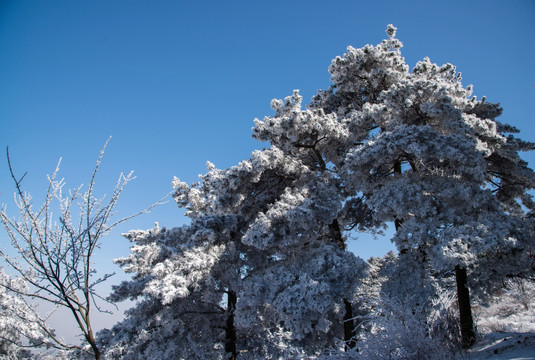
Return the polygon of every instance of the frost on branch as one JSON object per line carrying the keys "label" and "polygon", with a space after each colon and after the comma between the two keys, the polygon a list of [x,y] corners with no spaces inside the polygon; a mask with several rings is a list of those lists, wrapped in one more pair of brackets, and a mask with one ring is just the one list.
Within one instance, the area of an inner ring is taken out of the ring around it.
{"label": "frost on branch", "polygon": [[16,188],[15,201],[19,217],[10,217],[7,212],[7,206],[3,206],[0,212],[0,219],[8,235],[17,257],[11,255],[6,251],[0,248],[0,256],[8,267],[17,274],[27,287],[9,288],[7,289],[24,304],[47,303],[56,309],[62,307],[72,316],[71,320],[84,339],[84,345],[67,344],[46,326],[47,316],[35,320],[46,334],[46,339],[41,344],[68,351],[73,350],[76,356],[90,356],[100,360],[101,351],[97,345],[91,321],[94,306],[98,311],[110,312],[100,306],[100,300],[107,301],[97,292],[97,287],[114,274],[106,274],[96,277],[97,271],[94,267],[94,254],[101,244],[102,239],[117,225],[140,214],[150,211],[159,202],[136,214],[114,220],[115,207],[124,188],[134,178],[131,173],[127,175],[121,174],[109,197],[95,197],[95,181],[109,138],[100,153],[85,191],[82,186],[68,191],[64,190],[65,180],[58,180],[59,162],[53,174],[47,177],[48,185],[42,206],[36,205],[30,194],[24,190],[22,183],[25,176],[16,176],[7,151],[8,167]]}

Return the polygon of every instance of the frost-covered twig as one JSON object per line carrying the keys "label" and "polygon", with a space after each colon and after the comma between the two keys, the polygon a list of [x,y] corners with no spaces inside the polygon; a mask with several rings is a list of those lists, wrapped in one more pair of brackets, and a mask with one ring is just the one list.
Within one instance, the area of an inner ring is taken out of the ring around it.
{"label": "frost-covered twig", "polygon": [[[66,192],[63,191],[65,181],[57,179],[61,159],[52,175],[47,177],[48,185],[43,205],[35,209],[30,195],[22,189],[22,181],[27,173],[19,178],[15,175],[8,149],[7,154],[9,170],[15,185],[15,201],[19,214],[18,218],[9,218],[5,204],[0,211],[0,218],[19,257],[12,257],[5,250],[0,250],[0,255],[8,266],[12,268],[29,287],[3,286],[14,296],[22,299],[29,298],[63,307],[70,311],[91,350],[89,351],[96,359],[100,359],[100,351],[96,342],[90,318],[93,304],[100,312],[102,308],[97,304],[96,298],[110,302],[96,292],[95,286],[107,280],[112,274],[105,274],[99,278],[95,276],[97,271],[92,267],[94,252],[100,245],[102,238],[120,223],[147,212],[163,201],[163,199],[138,213],[116,220],[112,220],[119,197],[127,184],[134,179],[131,172],[127,175],[120,174],[110,198],[106,200],[105,196],[98,198],[94,196],[95,180],[107,145],[109,138],[100,152],[86,192],[82,192],[82,186]],[[63,349],[82,348],[65,344],[53,331],[46,327],[46,321],[34,313],[43,332],[42,336],[49,339],[47,344]],[[53,221],[53,209],[59,211],[58,221]],[[79,210],[78,216],[73,216],[72,211],[76,206]]]}

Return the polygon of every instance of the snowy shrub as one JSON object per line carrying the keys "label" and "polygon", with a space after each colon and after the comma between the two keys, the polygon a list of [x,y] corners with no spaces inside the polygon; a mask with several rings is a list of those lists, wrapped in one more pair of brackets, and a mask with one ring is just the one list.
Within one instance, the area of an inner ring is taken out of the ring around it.
{"label": "snowy shrub", "polygon": [[28,286],[24,280],[20,278],[14,278],[5,273],[3,268],[0,266],[0,359],[14,359],[33,358],[37,355],[28,350],[33,347],[45,345],[49,346],[50,342],[47,335],[47,331],[53,331],[44,325],[42,320],[39,316],[36,307],[23,299],[17,296],[18,293],[27,290]]}
{"label": "snowy shrub", "polygon": [[454,344],[459,343],[459,339],[452,339],[451,328],[456,326],[448,310],[454,300],[452,297],[444,298],[427,305],[432,308],[432,314],[427,317],[413,308],[410,303],[402,303],[399,299],[383,298],[377,301],[377,305],[370,317],[371,330],[362,337],[363,346],[361,350],[362,357],[372,360],[389,359],[400,359],[445,360],[454,358]]}
{"label": "snowy shrub", "polygon": [[383,295],[382,298],[371,300],[372,310],[359,324],[359,328],[366,330],[360,331],[355,348],[345,352],[339,351],[332,351],[327,355],[320,357],[324,360],[336,359],[367,360],[447,360],[454,359],[456,355],[462,353],[460,338],[454,335],[459,333],[457,321],[451,309],[455,301],[455,297],[450,294],[425,304],[430,311],[422,311],[420,306],[415,306],[414,302],[409,299],[403,301]]}
{"label": "snowy shrub", "polygon": [[476,315],[479,332],[483,334],[494,332],[535,332],[535,315],[533,310],[535,307],[535,281],[527,279],[515,278],[508,280],[500,293],[484,306],[477,307]]}

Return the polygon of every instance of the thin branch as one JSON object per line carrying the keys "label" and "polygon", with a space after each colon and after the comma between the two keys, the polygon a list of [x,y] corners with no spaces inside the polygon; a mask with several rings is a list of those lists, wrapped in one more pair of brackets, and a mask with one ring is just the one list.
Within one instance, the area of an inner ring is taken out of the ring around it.
{"label": "thin branch", "polygon": [[[32,286],[32,291],[23,290],[13,287],[6,287],[19,298],[36,299],[69,309],[77,325],[91,348],[91,354],[100,359],[100,351],[96,343],[91,324],[91,303],[98,311],[109,312],[99,307],[97,299],[111,303],[95,291],[95,287],[113,275],[109,273],[93,281],[95,270],[91,268],[92,257],[102,237],[116,226],[138,215],[149,212],[156,206],[165,202],[169,194],[146,209],[108,224],[114,214],[114,209],[122,192],[127,184],[134,179],[132,172],[127,175],[120,175],[109,201],[105,202],[104,197],[98,198],[93,197],[95,181],[104,153],[110,139],[109,137],[99,155],[86,192],[82,194],[82,186],[70,191],[66,197],[63,191],[64,180],[56,181],[61,159],[58,163],[52,176],[47,176],[48,184],[43,205],[36,211],[32,210],[31,196],[23,191],[21,183],[26,174],[17,179],[7,148],[8,167],[16,189],[15,200],[20,216],[18,220],[11,220],[7,215],[5,205],[0,211],[0,218],[11,240],[13,246],[19,254],[22,265],[16,260],[0,250],[0,257],[4,258],[7,264],[22,276],[22,280]],[[52,223],[52,204],[57,199],[60,209],[59,224]],[[47,336],[62,349],[82,349],[78,346],[72,347],[59,341],[52,332],[48,331]],[[74,227],[71,214],[72,206],[76,201],[80,207],[79,220]]]}

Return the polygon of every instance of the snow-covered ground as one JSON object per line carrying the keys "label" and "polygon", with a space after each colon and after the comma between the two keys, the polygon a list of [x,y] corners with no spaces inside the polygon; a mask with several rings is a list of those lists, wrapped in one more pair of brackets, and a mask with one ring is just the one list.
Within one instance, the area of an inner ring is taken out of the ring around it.
{"label": "snow-covered ground", "polygon": [[535,287],[534,282],[521,280],[513,280],[508,283],[501,296],[487,306],[479,308],[475,311],[480,338],[467,354],[459,359],[478,360],[488,359],[505,360],[525,360],[530,359],[535,360]]}
{"label": "snow-covered ground", "polygon": [[469,350],[467,354],[459,359],[476,360],[492,359],[495,360],[535,360],[535,332],[523,333],[499,332],[492,332],[482,336],[482,338]]}

